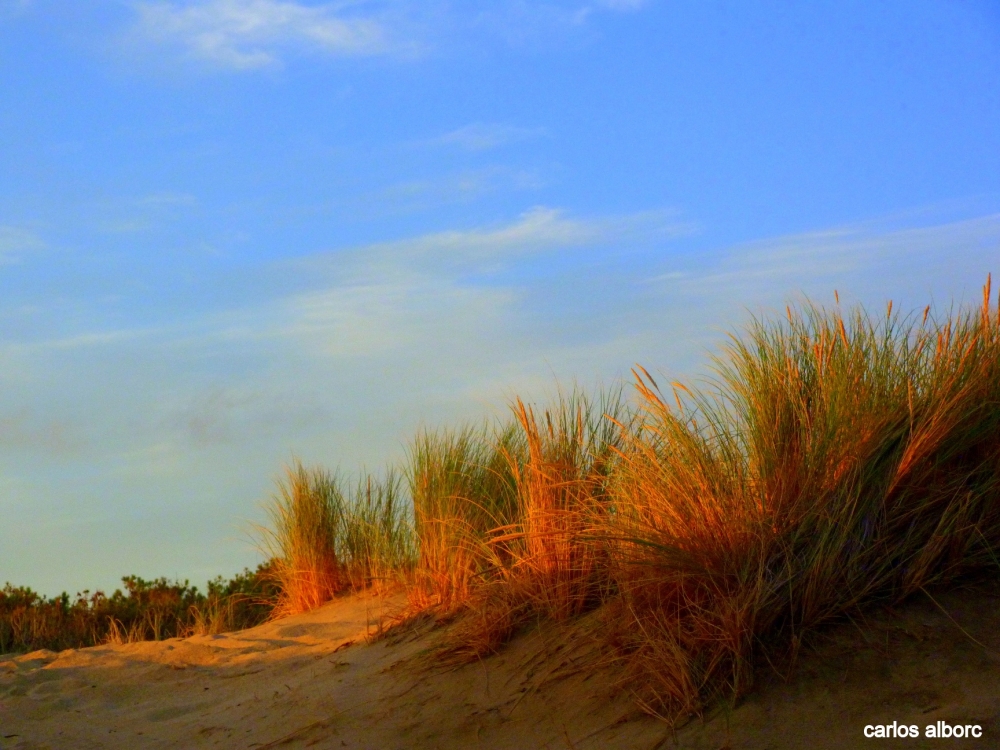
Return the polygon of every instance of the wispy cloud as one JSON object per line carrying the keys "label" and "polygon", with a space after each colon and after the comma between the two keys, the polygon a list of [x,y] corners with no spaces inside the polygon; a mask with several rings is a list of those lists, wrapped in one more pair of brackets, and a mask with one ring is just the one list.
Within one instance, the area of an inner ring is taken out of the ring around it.
{"label": "wispy cloud", "polygon": [[[437,232],[395,242],[377,244],[321,256],[340,267],[364,268],[368,272],[382,273],[403,268],[446,269],[456,273],[467,273],[471,270],[493,267],[499,262],[510,262],[522,257],[543,252],[610,244],[631,244],[641,240],[664,240],[688,235],[696,231],[695,224],[679,219],[673,211],[659,210],[585,219],[573,218],[557,208],[538,206],[522,214],[516,221],[495,227]],[[319,262],[318,257],[307,262]]]}
{"label": "wispy cloud", "polygon": [[598,0],[593,4],[598,7],[616,11],[620,11],[629,12],[638,10],[648,5],[650,0]]}
{"label": "wispy cloud", "polygon": [[0,265],[4,265],[19,262],[27,254],[43,249],[46,245],[37,235],[30,231],[19,227],[0,225]]}
{"label": "wispy cloud", "polygon": [[0,22],[6,18],[12,18],[26,13],[34,4],[34,0],[0,0]]}
{"label": "wispy cloud", "polygon": [[144,328],[133,327],[114,330],[92,331],[66,336],[40,339],[26,343],[12,343],[4,342],[0,350],[6,356],[22,353],[45,351],[110,348],[137,341],[164,332],[165,328]]}
{"label": "wispy cloud", "polygon": [[[130,0],[137,19],[125,37],[125,44],[148,55],[150,49],[229,70],[250,71],[277,67],[302,54],[352,58],[389,55],[405,59],[418,58],[433,47],[453,47],[480,37],[480,31],[518,47],[547,47],[560,37],[576,35],[600,15],[637,11],[648,5],[648,0],[590,0],[535,3],[518,0],[512,2],[453,4],[440,0],[340,0],[315,3],[296,0]],[[474,151],[537,136],[539,132],[488,124],[474,124],[451,133],[454,144]],[[0,17],[28,8],[30,0],[0,0]]]}
{"label": "wispy cloud", "polygon": [[280,64],[285,54],[305,51],[337,56],[355,57],[384,54],[394,49],[385,26],[377,17],[345,13],[343,4],[306,5],[289,0],[202,0],[193,2],[140,2],[134,6],[139,17],[134,32],[143,39],[178,47],[188,56],[231,69],[252,70]]}
{"label": "wispy cloud", "polygon": [[111,234],[130,234],[150,231],[162,225],[170,219],[197,206],[197,199],[193,194],[179,192],[162,191],[133,197],[113,199],[102,198],[92,201],[89,205],[88,217],[99,231]]}
{"label": "wispy cloud", "polygon": [[529,2],[525,0],[515,0],[507,2],[488,4],[473,15],[472,25],[503,39],[512,46],[533,49],[549,47],[558,40],[564,40],[587,32],[600,17],[609,13],[635,12],[649,5],[649,0],[583,0],[556,2]]}
{"label": "wispy cloud", "polygon": [[307,288],[283,297],[258,300],[250,307],[208,311],[204,316],[162,324],[77,332],[18,343],[6,342],[0,349],[1,354],[31,356],[49,353],[171,346],[241,347],[252,341],[289,342],[298,337],[309,340],[316,351],[346,357],[368,356],[433,339],[450,330],[450,340],[460,341],[487,320],[496,325],[515,303],[517,294],[508,281],[499,286],[488,279],[530,258],[613,245],[629,246],[681,237],[696,231],[694,226],[666,210],[577,219],[556,208],[538,206],[507,223],[469,229],[434,232],[402,240],[344,248],[278,264],[268,270],[266,276],[313,278]]}
{"label": "wispy cloud", "polygon": [[526,128],[496,123],[474,123],[449,132],[433,140],[432,143],[455,146],[468,151],[484,151],[515,143],[531,140],[543,136],[546,130],[540,128]]}
{"label": "wispy cloud", "polygon": [[139,205],[145,206],[164,207],[183,206],[185,207],[197,205],[197,198],[193,195],[189,193],[163,191],[161,192],[153,193],[140,198],[135,202]]}
{"label": "wispy cloud", "polygon": [[533,170],[511,168],[501,165],[490,165],[482,168],[463,170],[426,179],[416,179],[404,181],[363,197],[355,209],[355,213],[400,214],[455,203],[463,203],[479,199],[488,194],[504,191],[538,190],[547,183]]}
{"label": "wispy cloud", "polygon": [[984,282],[988,272],[999,273],[1000,267],[994,260],[1000,247],[1000,213],[924,227],[890,227],[876,221],[740,244],[716,255],[710,263],[696,262],[652,275],[643,282],[668,294],[679,294],[694,300],[716,297],[738,299],[742,305],[779,303],[795,292],[829,298],[835,288],[867,303],[886,295],[896,295],[895,302],[925,304],[936,288],[949,287],[957,291],[967,284],[971,273],[975,284]]}
{"label": "wispy cloud", "polygon": [[585,219],[573,218],[555,208],[535,207],[512,222],[493,227],[437,232],[402,240],[339,250],[297,261],[291,265],[312,278],[325,280],[321,286],[286,297],[266,312],[237,322],[226,330],[227,338],[297,342],[297,349],[324,357],[345,358],[399,356],[401,352],[446,348],[477,340],[484,331],[502,327],[515,316],[520,290],[508,280],[504,284],[484,283],[484,278],[507,270],[531,257],[614,244],[632,245],[647,241],[682,237],[695,229],[666,210]]}
{"label": "wispy cloud", "polygon": [[[429,346],[440,349],[444,338],[452,342],[475,340],[482,330],[501,325],[516,297],[511,291],[464,286],[453,281],[412,276],[379,282],[332,286],[326,289],[300,294],[286,300],[279,324],[265,332],[275,339],[299,342],[301,349],[322,357],[353,360],[383,356],[412,358],[407,354]],[[427,363],[417,363],[418,369]]]}

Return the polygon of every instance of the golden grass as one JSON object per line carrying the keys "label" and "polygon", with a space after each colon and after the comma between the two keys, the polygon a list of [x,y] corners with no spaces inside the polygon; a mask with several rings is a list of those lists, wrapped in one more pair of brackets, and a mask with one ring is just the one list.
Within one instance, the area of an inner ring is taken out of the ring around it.
{"label": "golden grass", "polygon": [[475,584],[492,564],[494,556],[486,541],[493,529],[506,527],[517,518],[517,494],[515,471],[521,460],[522,447],[515,431],[506,425],[492,430],[486,425],[478,428],[468,427],[455,431],[421,432],[411,445],[408,477],[414,512],[414,529],[417,542],[417,558],[410,593],[411,600],[417,607],[438,606],[447,611],[467,602]]}
{"label": "golden grass", "polygon": [[717,368],[719,378],[705,393],[678,394],[671,406],[646,373],[640,373],[638,389],[644,411],[641,430],[630,437],[615,485],[618,512],[612,522],[619,592],[613,640],[640,676],[640,701],[650,710],[672,718],[695,709],[717,694],[740,695],[752,686],[754,658],[783,650],[795,653],[804,634],[862,604],[876,600],[898,600],[928,585],[991,566],[1000,536],[1000,310],[990,311],[988,285],[982,309],[937,323],[928,316],[901,318],[890,311],[876,320],[857,310],[848,317],[814,307],[788,312],[787,322],[756,322],[743,339],[733,339]]}
{"label": "golden grass", "polygon": [[281,591],[273,616],[278,617],[310,610],[328,601],[341,591],[360,588],[391,579],[408,568],[412,557],[412,536],[410,514],[401,495],[399,476],[390,470],[383,479],[365,475],[355,486],[349,486],[338,476],[319,468],[308,469],[296,461],[286,472],[285,478],[277,483],[278,491],[266,507],[272,526],[259,528],[262,544],[270,559],[271,575]]}
{"label": "golden grass", "polygon": [[272,527],[264,530],[264,544],[273,560],[272,571],[280,590],[279,602],[275,612],[276,616],[298,613],[317,607],[329,600],[343,587],[343,571],[337,542],[342,526],[345,502],[339,484],[332,475],[322,470],[308,470],[297,461],[294,466],[287,468],[285,480],[278,482],[278,492],[267,507]]}
{"label": "golden grass", "polygon": [[[1000,304],[991,307],[988,283],[982,307],[936,320],[930,315],[878,314],[806,306],[776,320],[757,320],[715,360],[715,377],[698,390],[677,384],[665,391],[639,367],[631,407],[616,390],[592,400],[576,391],[543,410],[516,399],[511,420],[497,426],[421,433],[410,447],[406,498],[393,474],[366,507],[360,485],[350,501],[327,474],[293,468],[272,511],[288,600],[310,607],[347,585],[394,576],[408,586],[413,604],[461,614],[452,634],[452,654],[469,659],[497,649],[519,627],[539,618],[568,622],[597,607],[607,652],[624,664],[629,685],[643,709],[673,721],[723,696],[736,699],[752,687],[757,662],[777,654],[794,656],[806,633],[869,602],[898,600],[935,583],[994,566],[1000,544]],[[382,523],[364,508],[395,508]],[[358,538],[348,545],[350,523]]]}

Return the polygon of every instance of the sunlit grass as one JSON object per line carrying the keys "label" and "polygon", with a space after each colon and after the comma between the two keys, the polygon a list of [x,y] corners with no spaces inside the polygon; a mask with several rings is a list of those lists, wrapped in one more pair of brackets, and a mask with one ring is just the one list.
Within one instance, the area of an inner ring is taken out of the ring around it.
{"label": "sunlit grass", "polygon": [[519,451],[504,450],[512,495],[511,512],[504,523],[493,528],[485,535],[488,563],[466,602],[467,614],[455,629],[455,653],[477,657],[497,649],[519,626],[541,617],[563,622],[603,602],[610,585],[607,547],[600,535],[612,513],[609,490],[624,425],[630,420],[620,391],[603,392],[595,400],[576,390],[560,396],[552,407],[539,411],[517,399],[513,405],[514,421],[510,430]]}
{"label": "sunlit grass", "polygon": [[392,470],[382,479],[366,475],[355,485],[350,485],[340,476],[319,468],[308,469],[296,462],[286,473],[266,507],[272,526],[259,528],[263,547],[271,559],[271,571],[280,591],[275,616],[299,613],[320,606],[342,591],[366,587],[373,582],[391,579],[410,567],[413,558],[411,508],[401,495],[401,480]]}
{"label": "sunlit grass", "polygon": [[[507,419],[491,424],[421,431],[411,442],[404,467],[352,479],[294,463],[267,506],[271,526],[260,529],[270,562],[259,578],[277,586],[277,615],[306,611],[347,590],[400,585],[415,609],[435,609],[442,620],[455,619],[444,656],[470,660],[498,650],[520,628],[541,620],[596,623],[605,654],[623,667],[624,681],[644,709],[673,722],[720,698],[736,699],[751,689],[759,662],[795,655],[807,634],[867,603],[898,601],[933,585],[995,567],[1000,556],[1000,304],[991,307],[988,283],[982,307],[937,319],[926,310],[910,315],[803,306],[777,318],[757,320],[727,344],[714,363],[714,377],[699,387],[663,382],[637,367],[632,402],[619,389],[561,394],[547,407],[514,400]],[[139,606],[142,591],[118,601],[23,603],[31,592],[7,588],[0,600],[0,651],[42,641],[31,628],[55,634],[57,610],[73,643],[160,637],[169,632],[219,632],[243,620],[241,599],[218,595],[192,607],[178,586],[169,607]]]}
{"label": "sunlit grass", "polygon": [[487,425],[435,432],[423,431],[414,440],[409,450],[408,480],[414,511],[414,526],[417,557],[411,589],[411,599],[419,606],[437,605],[446,610],[468,602],[473,588],[494,564],[495,554],[488,543],[491,532],[516,522],[519,517],[516,480],[517,468],[523,461],[523,442],[513,424],[502,424],[493,428]]}
{"label": "sunlit grass", "polygon": [[613,607],[613,640],[640,676],[640,698],[649,710],[671,717],[696,709],[715,694],[741,695],[752,685],[755,657],[778,651],[796,652],[804,634],[866,602],[899,600],[927,586],[993,566],[1000,533],[1000,310],[991,310],[987,286],[982,308],[938,322],[926,314],[902,318],[889,309],[881,316],[812,307],[788,311],[785,321],[757,321],[742,338],[734,338],[717,365],[718,381],[700,394],[677,388],[672,400],[643,372],[637,385],[645,417],[624,452],[615,488],[618,510],[611,525],[620,594]]}
{"label": "sunlit grass", "polygon": [[[756,320],[741,336],[734,336],[715,362],[715,377],[699,389],[676,383],[663,388],[647,371],[637,368],[633,406],[615,389],[590,398],[576,390],[544,408],[514,400],[510,419],[492,426],[421,432],[411,445],[406,476],[412,515],[401,511],[389,525],[355,521],[358,537],[349,553],[337,530],[368,507],[335,492],[337,515],[325,532],[317,509],[294,516],[294,497],[321,498],[327,475],[292,469],[278,528],[290,541],[300,524],[308,553],[282,547],[290,567],[329,566],[332,581],[363,560],[379,559],[382,579],[393,569],[417,606],[461,615],[451,632],[450,655],[472,659],[498,649],[519,627],[542,618],[566,623],[598,607],[607,651],[625,666],[628,684],[645,710],[674,721],[720,696],[739,697],[752,687],[757,659],[796,653],[804,635],[868,602],[898,600],[924,588],[995,564],[1000,535],[1000,312],[991,307],[987,287],[982,308],[937,320],[927,312],[904,317],[890,307],[881,315],[807,305],[776,319]],[[405,505],[391,472],[384,491],[394,507]],[[288,593],[299,583],[293,575],[283,585]]]}

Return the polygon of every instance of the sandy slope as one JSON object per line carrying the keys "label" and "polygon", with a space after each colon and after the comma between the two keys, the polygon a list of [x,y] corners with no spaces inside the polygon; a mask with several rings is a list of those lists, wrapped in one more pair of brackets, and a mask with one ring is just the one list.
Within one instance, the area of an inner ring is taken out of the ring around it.
{"label": "sandy slope", "polygon": [[[534,632],[519,639],[501,655],[456,669],[426,664],[428,648],[441,633],[429,621],[366,644],[372,625],[400,603],[362,595],[339,600],[311,613],[282,620],[238,633],[61,652],[37,652],[0,662],[0,748],[14,748],[396,748],[722,748],[983,747],[1000,748],[1000,608],[996,588],[937,595],[948,616],[924,597],[895,612],[877,612],[860,627],[842,625],[828,632],[800,659],[791,681],[764,673],[760,690],[732,711],[718,711],[673,733],[654,720],[639,715],[611,673],[583,669],[590,644],[554,630]],[[923,726],[939,719],[983,725],[984,740],[865,740],[863,725],[896,721]]]}

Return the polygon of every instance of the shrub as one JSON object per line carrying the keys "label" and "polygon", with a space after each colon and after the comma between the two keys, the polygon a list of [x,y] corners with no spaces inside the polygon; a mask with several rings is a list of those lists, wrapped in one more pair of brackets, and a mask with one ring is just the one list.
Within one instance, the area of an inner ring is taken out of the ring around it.
{"label": "shrub", "polygon": [[125,590],[116,590],[110,597],[99,591],[78,593],[74,599],[64,592],[58,597],[47,598],[25,587],[15,587],[8,583],[0,592],[0,653],[30,651],[43,648],[54,650],[92,646],[107,642],[131,642],[189,635],[198,632],[220,632],[250,627],[267,619],[273,607],[275,593],[269,581],[269,564],[263,564],[254,572],[246,570],[227,582],[221,577],[209,582],[207,596],[191,585],[161,578],[148,581],[137,576],[127,576],[122,579]]}

